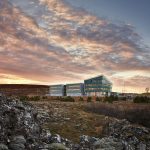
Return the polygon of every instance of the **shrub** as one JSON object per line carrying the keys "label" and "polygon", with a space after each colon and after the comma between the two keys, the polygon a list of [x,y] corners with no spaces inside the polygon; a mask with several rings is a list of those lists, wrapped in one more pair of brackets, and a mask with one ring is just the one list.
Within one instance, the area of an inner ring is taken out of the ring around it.
{"label": "shrub", "polygon": [[123,96],[124,97],[120,97],[119,100],[124,101],[128,100],[127,99],[127,97]]}
{"label": "shrub", "polygon": [[87,102],[92,102],[92,97],[88,97],[87,100]]}
{"label": "shrub", "polygon": [[82,96],[81,98],[80,96],[79,101],[83,102],[84,100]]}
{"label": "shrub", "polygon": [[47,99],[47,96],[43,96],[42,99]]}
{"label": "shrub", "polygon": [[29,97],[27,96],[21,96],[19,97],[20,101],[28,101],[29,99]]}
{"label": "shrub", "polygon": [[68,97],[63,97],[59,100],[66,102],[75,102],[74,98],[70,96],[66,96]]}
{"label": "shrub", "polygon": [[104,99],[104,102],[113,103],[113,99],[112,101],[111,97],[106,96]]}
{"label": "shrub", "polygon": [[133,101],[135,103],[150,103],[150,97],[144,96],[136,96]]}
{"label": "shrub", "polygon": [[99,102],[101,101],[101,98],[100,97],[96,97],[96,101]]}
{"label": "shrub", "polygon": [[33,96],[32,98],[31,96],[29,100],[34,101],[39,101],[40,100],[40,96]]}
{"label": "shrub", "polygon": [[114,97],[114,101],[118,101],[119,99],[117,95],[115,96]]}
{"label": "shrub", "polygon": [[85,110],[91,112],[97,113],[99,114],[108,116],[113,117],[120,119],[126,119],[131,122],[134,123],[140,124],[150,128],[150,118],[149,120],[150,112],[150,107],[149,105],[145,105],[133,104],[135,103],[131,104],[124,103],[122,104],[111,104],[101,103],[97,104],[91,103],[93,104],[88,104],[85,106]]}
{"label": "shrub", "polygon": [[109,103],[113,103],[113,101],[118,101],[118,96],[114,96],[112,95],[108,97],[107,95],[104,99],[104,101]]}

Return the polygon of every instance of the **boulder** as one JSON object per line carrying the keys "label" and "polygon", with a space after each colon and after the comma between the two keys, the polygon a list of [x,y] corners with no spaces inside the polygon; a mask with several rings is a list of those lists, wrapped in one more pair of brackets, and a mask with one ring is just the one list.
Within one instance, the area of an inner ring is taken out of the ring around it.
{"label": "boulder", "polygon": [[109,123],[108,130],[108,135],[109,135],[115,138],[122,140],[124,144],[125,148],[130,147],[130,149],[142,150],[146,149],[150,149],[150,130],[147,128],[140,126],[136,125],[132,125],[131,123],[124,119],[122,120],[120,120],[117,119]]}
{"label": "boulder", "polygon": [[122,141],[112,137],[105,137],[107,138],[103,138],[99,140],[94,143],[94,149],[96,150],[100,149],[107,150],[124,150],[124,147],[122,142],[120,142]]}
{"label": "boulder", "polygon": [[69,150],[67,147],[60,143],[51,143],[53,144],[49,144],[47,148],[49,150]]}
{"label": "boulder", "polygon": [[25,145],[20,143],[10,143],[9,146],[10,149],[13,150],[24,150],[25,149]]}
{"label": "boulder", "polygon": [[11,138],[13,139],[10,141],[14,143],[18,143],[25,144],[26,142],[26,138],[25,140],[24,136],[20,135],[19,136],[15,136]]}
{"label": "boulder", "polygon": [[8,148],[5,144],[1,144],[0,142],[0,150],[8,150]]}

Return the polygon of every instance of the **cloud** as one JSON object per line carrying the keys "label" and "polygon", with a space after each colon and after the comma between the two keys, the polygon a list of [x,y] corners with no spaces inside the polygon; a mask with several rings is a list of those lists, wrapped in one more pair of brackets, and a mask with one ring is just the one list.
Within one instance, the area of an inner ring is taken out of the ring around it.
{"label": "cloud", "polygon": [[[29,18],[31,17],[23,16],[25,15],[18,10],[20,9],[14,8],[8,3],[8,5],[6,5],[5,9],[2,9],[1,13],[6,15],[2,18],[3,21],[1,25],[1,27],[3,27],[1,31],[1,37],[3,37],[1,40],[2,45],[1,46],[1,56],[0,54],[1,60],[1,66],[2,64],[1,70],[5,71],[6,70],[10,70],[14,73],[19,73],[26,76],[29,75],[35,74],[35,79],[37,75],[38,76],[56,76],[61,73],[62,76],[65,76],[65,78],[74,77],[74,76],[71,72],[78,73],[76,74],[83,72],[86,68],[84,70],[82,65],[78,63],[74,63],[72,58],[66,50],[56,45],[54,47],[53,45],[49,40],[47,36],[48,36],[44,30],[39,28],[33,19]],[[7,17],[7,13],[11,8],[12,10],[12,15]],[[20,21],[18,22],[17,18],[20,18]],[[12,25],[15,24],[15,26]]]}
{"label": "cloud", "polygon": [[[99,74],[107,75],[109,78],[113,80],[115,76],[119,79],[117,76],[117,72],[125,72],[134,70],[141,72],[141,71],[146,72],[150,66],[149,55],[150,57],[149,48],[142,41],[142,37],[136,32],[134,27],[124,23],[116,24],[106,19],[98,17],[80,8],[75,8],[64,0],[28,0],[24,1],[12,0],[0,0],[0,65],[0,74],[6,74],[29,80],[37,81],[48,84],[60,82],[79,82],[88,77]],[[144,81],[145,76],[143,73],[143,78],[139,78]],[[143,83],[136,83],[141,87]],[[117,81],[113,83],[117,87]]]}
{"label": "cloud", "polygon": [[31,80],[27,80],[29,79],[22,78],[18,76],[12,75],[8,74],[10,75],[6,74],[0,74],[1,82],[1,84],[17,84],[21,83],[32,84],[30,83],[35,84],[42,84],[42,82]]}
{"label": "cloud", "polygon": [[[145,90],[148,86],[149,88],[150,82],[150,77],[146,77],[138,75],[133,76],[135,77],[129,77],[125,78],[121,77],[113,77],[112,79],[113,81],[116,85],[117,86],[113,89],[121,92],[123,91],[124,92],[130,92],[128,93],[132,92],[136,93],[138,92],[142,93],[146,91]],[[143,86],[140,86],[141,85]]]}

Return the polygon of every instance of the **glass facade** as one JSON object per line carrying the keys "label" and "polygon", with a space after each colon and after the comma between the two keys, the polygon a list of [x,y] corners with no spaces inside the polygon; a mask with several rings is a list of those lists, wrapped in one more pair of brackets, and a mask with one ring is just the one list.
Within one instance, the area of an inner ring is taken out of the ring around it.
{"label": "glass facade", "polygon": [[67,84],[66,87],[66,95],[69,96],[83,96],[84,94],[84,84],[82,83],[77,83],[75,84]]}
{"label": "glass facade", "polygon": [[49,88],[49,95],[52,96],[65,96],[65,85],[51,85]]}
{"label": "glass facade", "polygon": [[88,79],[84,81],[85,94],[88,96],[100,96],[109,95],[112,90],[112,84],[107,78],[102,75],[103,76],[99,76],[94,78]]}
{"label": "glass facade", "polygon": [[84,81],[84,85],[83,83],[79,83],[63,85],[51,85],[49,88],[49,95],[52,96],[85,96],[83,95],[92,96],[101,96],[110,95],[110,94],[112,90],[112,84],[105,76],[101,75],[102,76],[99,76],[85,80]]}

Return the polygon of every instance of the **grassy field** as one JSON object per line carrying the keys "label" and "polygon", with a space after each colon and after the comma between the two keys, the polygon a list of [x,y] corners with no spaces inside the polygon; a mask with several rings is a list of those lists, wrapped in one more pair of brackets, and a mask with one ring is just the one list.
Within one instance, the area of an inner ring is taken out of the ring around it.
{"label": "grassy field", "polygon": [[38,107],[42,108],[48,112],[49,112],[50,116],[50,120],[49,122],[44,124],[44,128],[46,128],[50,130],[52,134],[59,134],[65,138],[70,139],[77,143],[79,142],[79,137],[82,135],[88,135],[96,137],[101,137],[103,134],[102,130],[105,125],[105,117],[106,116],[84,111],[84,106],[85,104],[77,102],[50,102],[42,101],[36,102],[34,101],[31,103]]}
{"label": "grassy field", "polygon": [[82,135],[87,135],[96,137],[100,137],[104,136],[104,132],[103,132],[108,122],[108,117],[110,121],[114,117],[120,119],[126,119],[133,123],[140,124],[150,128],[150,118],[149,120],[150,112],[150,105],[144,104],[136,104],[128,102],[115,103],[111,104],[98,102],[89,102],[91,103],[83,102],[70,102],[50,101],[32,101],[31,103],[35,105],[35,106],[43,109],[49,113],[50,117],[50,121],[44,124],[44,128],[46,128],[50,130],[52,134],[59,134],[63,137],[68,139],[72,139],[74,143],[75,142],[78,143],[79,141],[79,137]]}
{"label": "grassy field", "polygon": [[85,111],[99,114],[108,116],[113,117],[120,119],[126,119],[132,123],[134,123],[142,125],[147,127],[150,128],[150,105],[148,104],[141,104],[129,102],[124,101],[126,102],[117,102],[112,104],[104,103],[96,103],[86,104],[85,107]]}

